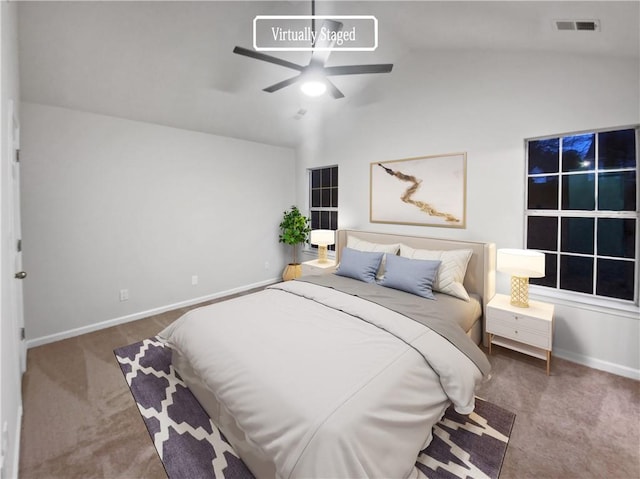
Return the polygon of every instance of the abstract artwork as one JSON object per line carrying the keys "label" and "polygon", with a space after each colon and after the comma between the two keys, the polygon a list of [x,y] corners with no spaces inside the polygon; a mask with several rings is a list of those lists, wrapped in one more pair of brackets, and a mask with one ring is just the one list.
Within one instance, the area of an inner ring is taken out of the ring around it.
{"label": "abstract artwork", "polygon": [[461,228],[466,226],[466,152],[441,155],[420,157],[371,163],[370,168],[370,222],[375,223],[386,223]]}

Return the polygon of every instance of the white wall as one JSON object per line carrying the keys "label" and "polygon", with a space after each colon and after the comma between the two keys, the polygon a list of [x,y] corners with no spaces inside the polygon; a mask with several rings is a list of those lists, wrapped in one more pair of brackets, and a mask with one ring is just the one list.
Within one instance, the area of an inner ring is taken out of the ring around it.
{"label": "white wall", "polygon": [[[25,268],[30,274],[25,283],[25,324],[30,346],[195,301],[266,283],[278,277],[288,259],[286,249],[278,243],[278,227],[283,211],[295,202],[294,150],[42,105],[22,103],[23,240]],[[129,301],[119,301],[119,290],[129,289]],[[197,287],[192,285],[193,274],[200,278]]]}
{"label": "white wall", "polygon": [[[360,107],[346,108],[319,129],[320,137],[298,149],[298,204],[307,204],[305,168],[338,163],[340,178],[340,226],[378,231],[496,242],[497,247],[522,247],[524,218],[525,138],[583,130],[636,124],[640,121],[639,66],[637,60],[591,56],[450,51],[416,51],[395,63],[393,90],[384,91],[384,78],[378,82],[380,91],[363,91],[362,96],[378,97],[379,101]],[[373,162],[460,151],[467,151],[467,228],[461,229],[369,224],[369,164]],[[639,318],[590,311],[574,304],[557,307],[554,354],[622,374],[640,377]],[[498,292],[508,293],[508,279],[499,274]],[[356,100],[358,94],[345,91]]]}
{"label": "white wall", "polygon": [[1,66],[2,76],[0,82],[1,100],[0,123],[0,160],[1,164],[0,185],[0,308],[1,312],[0,323],[0,444],[2,466],[0,473],[1,477],[16,478],[18,474],[18,459],[22,404],[21,393],[21,375],[19,357],[19,335],[16,324],[14,298],[14,251],[15,243],[9,234],[10,224],[13,218],[10,199],[11,191],[11,138],[9,134],[13,122],[9,123],[9,102],[13,100],[14,108],[13,116],[19,120],[19,101],[16,4],[2,1],[0,5],[1,57]]}

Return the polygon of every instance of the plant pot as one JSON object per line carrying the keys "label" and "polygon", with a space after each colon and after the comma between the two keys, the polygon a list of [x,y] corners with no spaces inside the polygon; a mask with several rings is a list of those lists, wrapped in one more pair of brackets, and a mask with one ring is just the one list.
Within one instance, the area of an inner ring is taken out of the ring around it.
{"label": "plant pot", "polygon": [[297,278],[301,276],[302,272],[301,263],[289,263],[285,269],[283,273],[282,277],[284,281],[288,281]]}

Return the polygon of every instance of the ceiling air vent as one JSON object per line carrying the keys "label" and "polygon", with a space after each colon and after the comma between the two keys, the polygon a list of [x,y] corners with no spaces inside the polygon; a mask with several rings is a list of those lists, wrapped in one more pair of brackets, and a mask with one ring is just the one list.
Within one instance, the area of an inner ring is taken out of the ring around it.
{"label": "ceiling air vent", "polygon": [[599,20],[554,20],[555,29],[559,31],[599,31],[600,29]]}

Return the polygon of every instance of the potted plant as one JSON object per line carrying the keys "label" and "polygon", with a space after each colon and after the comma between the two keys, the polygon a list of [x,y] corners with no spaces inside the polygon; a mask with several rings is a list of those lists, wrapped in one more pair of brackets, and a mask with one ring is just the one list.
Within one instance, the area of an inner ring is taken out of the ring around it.
{"label": "potted plant", "polygon": [[310,220],[302,214],[296,206],[292,206],[289,210],[284,212],[283,218],[279,226],[280,228],[279,242],[293,246],[293,262],[288,264],[283,273],[283,279],[285,281],[299,277],[301,274],[301,266],[297,259],[297,245],[306,241],[311,230],[309,223]]}

